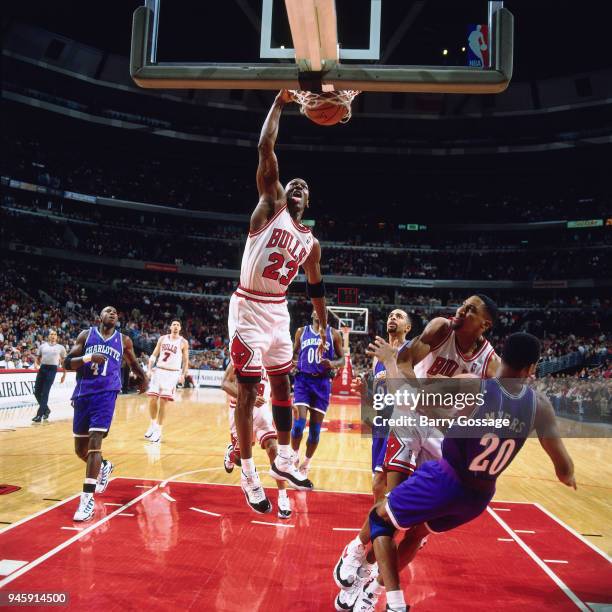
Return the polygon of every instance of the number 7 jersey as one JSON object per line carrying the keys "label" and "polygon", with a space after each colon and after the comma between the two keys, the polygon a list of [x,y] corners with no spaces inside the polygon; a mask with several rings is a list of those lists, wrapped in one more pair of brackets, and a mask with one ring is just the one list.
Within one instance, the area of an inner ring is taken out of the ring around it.
{"label": "number 7 jersey", "polygon": [[310,230],[292,219],[285,204],[259,231],[249,233],[242,258],[240,282],[237,292],[237,296],[255,299],[265,297],[283,297],[289,285],[294,279],[299,269],[312,250],[314,243],[314,239]]}

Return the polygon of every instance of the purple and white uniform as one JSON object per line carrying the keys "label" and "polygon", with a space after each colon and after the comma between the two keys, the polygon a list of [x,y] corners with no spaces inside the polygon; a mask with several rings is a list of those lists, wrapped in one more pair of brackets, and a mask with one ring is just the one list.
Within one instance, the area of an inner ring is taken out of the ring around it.
{"label": "purple and white uniform", "polygon": [[72,404],[74,408],[73,431],[75,437],[87,437],[90,431],[97,431],[108,432],[113,418],[116,398],[121,388],[121,368],[123,356],[122,334],[117,330],[108,340],[102,337],[97,327],[91,327],[84,346],[84,355],[98,353],[105,355],[106,361],[102,364],[91,362],[82,365],[76,372],[77,383],[72,396]]}
{"label": "purple and white uniform", "polygon": [[325,414],[329,405],[331,390],[331,379],[329,375],[330,371],[320,365],[321,359],[334,360],[334,350],[332,328],[328,326],[326,332],[326,342],[322,357],[318,353],[320,335],[313,330],[312,325],[304,326],[301,338],[300,349],[294,386],[294,405],[301,405]]}
{"label": "purple and white uniform", "polygon": [[442,444],[442,459],[423,463],[412,476],[392,490],[388,497],[386,510],[396,528],[405,529],[424,522],[432,533],[447,531],[472,520],[483,512],[494,495],[496,480],[520,450],[533,427],[537,401],[535,391],[524,385],[518,395],[511,394],[503,387],[498,379],[483,380],[481,389],[485,394],[485,403],[476,409],[470,418],[479,419],[507,419],[510,425],[497,427],[487,425],[478,427],[461,425],[456,422],[450,427]]}

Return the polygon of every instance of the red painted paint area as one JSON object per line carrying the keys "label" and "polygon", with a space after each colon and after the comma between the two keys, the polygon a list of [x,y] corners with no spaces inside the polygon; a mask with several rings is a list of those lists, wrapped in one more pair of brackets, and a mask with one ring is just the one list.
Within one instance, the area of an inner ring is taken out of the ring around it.
{"label": "red painted paint area", "polygon": [[[584,541],[538,507],[530,504],[492,503],[492,509],[509,508],[510,512],[497,512],[498,516],[513,530],[520,530],[517,534],[533,551],[537,556],[544,560],[567,561],[567,563],[546,563],[554,572],[583,602],[612,605],[612,567],[608,559],[603,555],[599,554]],[[526,531],[535,531],[535,533],[522,533]]]}
{"label": "red painted paint area", "polygon": [[[336,590],[331,573],[340,552],[356,532],[336,531],[332,528],[358,528],[370,507],[370,495],[319,492],[290,492],[295,515],[287,522],[276,518],[277,490],[269,490],[275,512],[261,516],[249,510],[239,487],[174,482],[161,489],[136,488],[157,483],[122,478],[113,480],[104,496],[97,496],[97,513],[93,523],[75,524],[71,521],[78,499],[72,500],[0,534],[1,557],[31,562],[73,538],[69,545],[4,586],[2,590],[69,591],[72,609],[149,610],[183,609],[225,611],[308,612],[332,610]],[[487,512],[474,522],[445,535],[433,536],[403,577],[408,600],[419,610],[452,610],[531,609],[544,605],[548,609],[569,610],[574,607],[554,583],[516,543],[497,540],[510,537]],[[607,584],[602,575],[589,583],[588,601],[601,601]],[[598,555],[590,549],[580,562],[593,567],[595,575],[599,574]],[[564,545],[567,554],[575,549],[582,555],[584,545],[571,535]],[[101,504],[126,504],[140,496],[144,497],[126,509]],[[562,538],[563,527],[555,523],[554,537]],[[84,527],[84,532],[62,530],[62,526]],[[96,522],[115,513],[113,517],[98,526]],[[543,514],[529,504],[532,514]]]}

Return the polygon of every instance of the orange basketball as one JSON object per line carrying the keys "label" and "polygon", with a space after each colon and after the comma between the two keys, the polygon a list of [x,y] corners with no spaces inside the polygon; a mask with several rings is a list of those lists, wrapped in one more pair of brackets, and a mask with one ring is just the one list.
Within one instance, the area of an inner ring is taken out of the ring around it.
{"label": "orange basketball", "polygon": [[307,107],[304,111],[305,115],[312,121],[319,125],[330,126],[338,123],[344,119],[348,113],[348,109],[344,105],[340,105],[327,101],[325,97],[336,97],[331,93],[323,93],[320,98],[316,101],[316,105],[312,107]]}

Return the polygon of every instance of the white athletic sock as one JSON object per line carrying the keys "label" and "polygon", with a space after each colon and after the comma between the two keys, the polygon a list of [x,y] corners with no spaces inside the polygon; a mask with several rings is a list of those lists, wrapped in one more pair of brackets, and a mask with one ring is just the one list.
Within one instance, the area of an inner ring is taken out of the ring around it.
{"label": "white athletic sock", "polygon": [[287,490],[285,489],[279,489],[278,494],[279,499],[282,498],[287,498]]}
{"label": "white athletic sock", "polygon": [[279,444],[278,447],[278,453],[283,459],[287,459],[291,458],[291,448],[289,444],[283,445]]}
{"label": "white athletic sock", "polygon": [[157,419],[151,419],[151,425],[153,426],[157,426]]}
{"label": "white athletic sock", "polygon": [[242,458],[241,460],[242,470],[245,474],[246,475],[252,475],[256,470],[254,460],[252,457],[248,459]]}
{"label": "white athletic sock", "polygon": [[387,603],[390,608],[395,609],[402,610],[406,608],[403,591],[399,590],[393,591],[387,591],[386,598],[387,596]]}
{"label": "white athletic sock", "polygon": [[308,457],[304,457],[304,458],[301,465],[306,468],[309,466],[311,460],[312,459]]}

